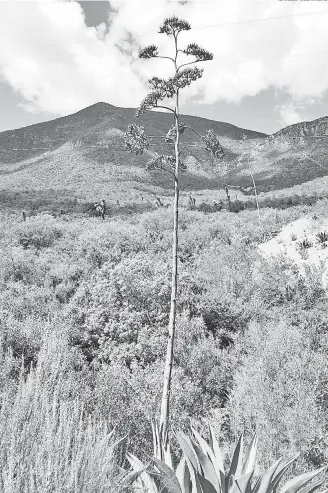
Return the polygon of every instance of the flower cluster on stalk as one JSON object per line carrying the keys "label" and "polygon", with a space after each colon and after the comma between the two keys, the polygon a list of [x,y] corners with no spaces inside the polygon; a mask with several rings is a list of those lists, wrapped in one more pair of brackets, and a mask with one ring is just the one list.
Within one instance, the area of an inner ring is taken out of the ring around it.
{"label": "flower cluster on stalk", "polygon": [[172,35],[176,36],[179,32],[183,31],[187,31],[191,29],[191,25],[186,21],[182,19],[180,19],[175,16],[174,16],[164,20],[163,24],[161,25],[159,29],[159,33],[163,33],[168,35]]}
{"label": "flower cluster on stalk", "polygon": [[205,132],[205,134],[202,138],[203,141],[205,145],[206,150],[208,150],[214,157],[219,158],[223,158],[224,156],[224,152],[217,137],[212,129],[210,129]]}
{"label": "flower cluster on stalk", "polygon": [[144,150],[149,148],[150,142],[148,138],[145,134],[145,130],[143,126],[137,126],[139,125],[130,124],[125,134],[125,145],[129,152],[132,152],[137,155],[142,155]]}
{"label": "flower cluster on stalk", "polygon": [[[176,127],[177,126],[173,125],[172,126],[167,133],[165,137],[165,142],[168,143],[174,143],[176,138],[177,133],[176,131]],[[183,134],[186,128],[186,124],[182,122],[180,122],[179,125],[179,133],[180,135]]]}
{"label": "flower cluster on stalk", "polygon": [[[176,160],[175,156],[171,155],[161,154],[162,155],[157,155],[150,159],[150,160],[147,164],[147,169],[148,171],[157,170],[161,170],[166,169],[172,171],[175,169],[176,164]],[[184,172],[187,168],[185,164],[179,158],[179,170]]]}
{"label": "flower cluster on stalk", "polygon": [[158,56],[158,49],[156,45],[150,45],[146,47],[139,52],[139,58],[148,59]]}
{"label": "flower cluster on stalk", "polygon": [[199,69],[197,66],[193,68],[187,68],[178,72],[175,76],[168,79],[165,79],[154,77],[149,80],[150,85],[153,90],[143,99],[136,113],[137,118],[154,108],[158,107],[158,102],[163,100],[166,98],[172,98],[177,91],[190,85],[194,81],[202,77],[203,69]]}
{"label": "flower cluster on stalk", "polygon": [[213,60],[213,54],[206,50],[202,48],[198,45],[194,43],[190,43],[182,52],[187,55],[195,56],[196,57],[196,61],[204,61]]}

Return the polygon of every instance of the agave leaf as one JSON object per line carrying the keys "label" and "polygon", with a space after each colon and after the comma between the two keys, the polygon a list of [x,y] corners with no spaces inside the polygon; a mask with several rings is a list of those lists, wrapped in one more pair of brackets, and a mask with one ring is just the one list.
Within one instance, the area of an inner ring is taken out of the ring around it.
{"label": "agave leaf", "polygon": [[179,482],[182,493],[191,493],[191,480],[189,470],[186,463],[186,460],[183,456],[177,467],[176,471],[176,475]]}
{"label": "agave leaf", "polygon": [[164,459],[165,463],[171,467],[172,470],[173,468],[173,462],[171,450],[170,444],[168,441],[167,446],[167,447],[168,448],[164,449]]}
{"label": "agave leaf", "polygon": [[181,432],[179,432],[176,436],[183,453],[184,453],[186,460],[191,462],[190,463],[194,466],[193,467],[198,473],[202,472],[200,470],[200,466],[197,455],[195,451],[191,442],[185,434]]}
{"label": "agave leaf", "polygon": [[181,432],[176,435],[180,446],[185,457],[186,463],[188,467],[190,475],[192,486],[192,493],[202,493],[200,484],[197,475],[200,471],[200,467],[198,463],[198,459],[195,452],[190,444],[186,439],[185,435]]}
{"label": "agave leaf", "polygon": [[152,420],[151,424],[153,437],[154,457],[161,459],[162,457],[162,453],[160,443],[160,436],[158,426],[156,422]]}
{"label": "agave leaf", "polygon": [[209,481],[214,487],[217,491],[220,491],[220,483],[218,480],[215,469],[210,459],[209,458],[201,449],[196,443],[193,443],[194,449],[198,457],[198,459],[200,463],[204,478]]}
{"label": "agave leaf", "polygon": [[273,487],[273,479],[278,468],[282,460],[280,457],[272,466],[259,477],[253,489],[253,493],[269,493],[272,491]]}
{"label": "agave leaf", "polygon": [[155,458],[153,460],[159,471],[159,475],[157,472],[153,471],[151,474],[154,478],[156,480],[159,482],[160,490],[166,493],[181,493],[180,485],[175,473],[165,462],[159,459]]}
{"label": "agave leaf", "polygon": [[298,458],[299,454],[295,454],[295,455],[289,458],[281,460],[276,470],[272,479],[272,485],[271,489],[272,493],[275,493],[277,489],[279,483],[285,473],[288,469],[293,463]]}
{"label": "agave leaf", "polygon": [[258,439],[256,433],[255,433],[252,439],[247,452],[242,471],[242,475],[245,475],[253,471],[254,471],[257,451]]}
{"label": "agave leaf", "polygon": [[326,469],[327,466],[323,466],[323,467],[317,470],[307,473],[298,476],[290,480],[282,487],[281,492],[282,493],[297,493],[300,489]]}
{"label": "agave leaf", "polygon": [[228,493],[229,487],[229,483],[228,479],[225,475],[224,472],[220,471],[220,478],[221,492],[224,493]]}
{"label": "agave leaf", "polygon": [[146,469],[147,468],[145,468],[138,471],[132,471],[124,476],[120,482],[121,485],[125,487],[131,486],[134,483],[138,480],[140,476]]}
{"label": "agave leaf", "polygon": [[251,493],[251,483],[253,476],[253,471],[249,472],[251,473],[246,474],[235,480],[235,483],[232,488],[230,493]]}
{"label": "agave leaf", "polygon": [[202,493],[218,493],[221,491],[219,490],[218,490],[211,484],[212,483],[200,475],[198,473],[198,479],[202,489]]}
{"label": "agave leaf", "polygon": [[218,443],[214,434],[214,432],[210,424],[209,423],[210,437],[212,450],[213,450],[218,468],[220,470],[224,473],[224,468],[222,456],[220,448]]}
{"label": "agave leaf", "polygon": [[243,453],[243,433],[242,433],[235,448],[230,468],[228,475],[229,479],[231,477],[237,478],[240,477],[242,469]]}
{"label": "agave leaf", "polygon": [[309,485],[305,487],[301,490],[301,493],[312,493],[321,487],[324,483],[324,481],[319,481],[319,482],[312,484]]}
{"label": "agave leaf", "polygon": [[[207,454],[211,461],[214,467],[214,469],[216,473],[217,480],[220,486],[221,482],[220,468],[219,466],[214,453],[212,449],[209,445],[203,438],[196,430],[192,428],[193,433],[195,437],[198,442],[201,449],[202,449],[203,453]],[[224,471],[222,468],[222,472],[224,473]]]}
{"label": "agave leaf", "polygon": [[140,473],[139,477],[143,484],[147,492],[148,493],[158,493],[158,490],[154,481],[150,474],[152,469],[148,467],[150,466],[145,466],[137,457],[132,454],[128,454],[127,457],[132,467],[135,471],[136,472],[140,472]]}

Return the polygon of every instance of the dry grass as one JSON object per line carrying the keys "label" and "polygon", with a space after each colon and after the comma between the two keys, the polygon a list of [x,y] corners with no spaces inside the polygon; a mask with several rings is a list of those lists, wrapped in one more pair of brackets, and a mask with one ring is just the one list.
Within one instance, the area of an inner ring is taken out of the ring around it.
{"label": "dry grass", "polygon": [[4,388],[1,398],[0,419],[0,490],[4,493],[15,493],[19,492],[32,493],[111,493],[120,491],[115,483],[114,450],[114,439],[106,421],[96,420],[87,415],[83,396],[71,396],[70,378],[65,373],[65,348],[61,347],[53,340],[42,349],[37,366],[25,378],[22,372],[16,389],[9,391]]}

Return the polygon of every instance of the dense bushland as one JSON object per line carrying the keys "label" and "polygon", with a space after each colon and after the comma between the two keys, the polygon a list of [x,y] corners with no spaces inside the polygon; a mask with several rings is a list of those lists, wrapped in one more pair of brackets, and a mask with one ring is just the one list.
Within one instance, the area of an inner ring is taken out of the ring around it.
{"label": "dense bushland", "polygon": [[[172,230],[172,210],[164,208],[122,218],[57,218],[44,214],[21,221],[19,216],[3,215],[0,220],[0,312],[1,346],[0,384],[1,388],[1,455],[3,491],[54,491],[53,485],[58,484],[57,491],[108,491],[117,473],[113,463],[123,464],[126,449],[145,458],[152,449],[150,421],[159,411],[170,292],[170,251]],[[256,427],[260,440],[259,460],[262,468],[279,456],[301,451],[300,469],[305,470],[327,462],[327,398],[326,385],[328,377],[327,340],[327,305],[318,270],[305,279],[294,265],[284,257],[269,260],[260,255],[257,245],[275,235],[283,225],[306,214],[323,216],[327,207],[326,200],[315,205],[292,207],[285,210],[261,209],[263,229],[259,228],[256,210],[233,214],[223,211],[207,215],[200,211],[181,209],[179,310],[172,396],[172,423],[175,428],[188,429],[192,422],[200,429],[205,418],[210,420],[227,448],[244,428],[249,437]],[[113,428],[122,440],[114,449],[107,447],[108,434]],[[77,481],[82,467],[89,487],[83,490]],[[62,485],[60,477],[67,478],[67,490]],[[71,458],[64,463],[61,450]],[[97,455],[87,454],[92,446]]]}

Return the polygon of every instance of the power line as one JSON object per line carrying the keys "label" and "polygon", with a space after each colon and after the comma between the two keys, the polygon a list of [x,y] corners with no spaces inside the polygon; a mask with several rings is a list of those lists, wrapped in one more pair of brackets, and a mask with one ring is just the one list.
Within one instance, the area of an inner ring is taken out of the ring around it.
{"label": "power line", "polygon": [[[235,26],[240,25],[252,23],[264,22],[274,20],[279,20],[289,18],[302,17],[316,15],[320,15],[328,13],[328,10],[323,11],[304,13],[286,15],[282,16],[268,17],[231,22],[216,24],[201,26],[196,26],[191,28],[191,30],[198,30],[215,28]],[[29,46],[29,48],[46,48],[56,46],[60,46],[74,44],[83,44],[92,42],[103,41],[100,39],[89,39],[91,40],[72,41],[52,43],[36,45]],[[144,36],[152,34],[159,34],[157,30],[152,32],[144,33],[139,32],[130,34],[134,34]],[[1,48],[0,52],[9,51],[14,51],[20,48]],[[21,48],[23,50],[25,48]]]}

